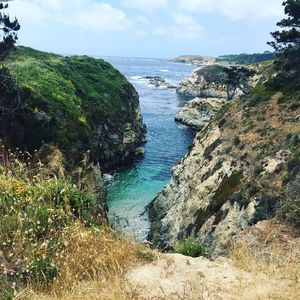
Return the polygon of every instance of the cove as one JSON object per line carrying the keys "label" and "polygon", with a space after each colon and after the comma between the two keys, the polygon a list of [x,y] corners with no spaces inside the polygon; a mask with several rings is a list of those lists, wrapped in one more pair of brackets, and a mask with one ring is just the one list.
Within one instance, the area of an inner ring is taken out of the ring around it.
{"label": "cove", "polygon": [[147,129],[147,144],[145,144],[145,156],[140,160],[135,162],[129,167],[117,170],[114,174],[106,174],[108,192],[107,203],[108,201],[110,223],[120,232],[133,238],[138,241],[144,240],[149,230],[149,223],[145,208],[156,196],[170,180],[172,167],[184,156],[195,135],[193,131],[186,127],[175,122],[174,118],[179,109],[185,104],[185,100],[178,96],[175,89],[160,88],[150,85],[145,76],[161,76],[171,83],[176,85],[196,68],[192,65],[170,62],[160,59],[134,58],[105,57],[112,65],[122,72],[133,85],[139,94],[142,113]]}

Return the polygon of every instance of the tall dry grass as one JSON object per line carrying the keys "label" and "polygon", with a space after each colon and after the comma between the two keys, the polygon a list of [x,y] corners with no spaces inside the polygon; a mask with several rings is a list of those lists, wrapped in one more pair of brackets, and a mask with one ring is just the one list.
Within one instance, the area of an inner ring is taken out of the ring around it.
{"label": "tall dry grass", "polygon": [[54,299],[105,299],[109,300],[122,299],[135,299],[135,296],[125,282],[124,277],[125,271],[132,266],[143,263],[151,257],[155,260],[155,254],[151,250],[144,246],[117,236],[111,228],[107,227],[87,229],[80,222],[76,222],[72,227],[66,228],[63,237],[65,248],[64,254],[61,258],[61,268],[58,275],[51,286],[47,290],[39,292],[29,286],[23,291],[17,295],[16,299],[43,299],[47,300]]}
{"label": "tall dry grass", "polygon": [[[250,233],[239,240],[231,246],[230,258],[235,266],[250,273],[257,282],[264,276],[265,280],[276,280],[284,284],[284,289],[280,287],[269,293],[268,297],[263,299],[277,300],[296,300],[300,299],[300,238],[296,238],[290,234],[292,229],[275,221],[266,221],[263,230],[256,236]],[[260,298],[255,299],[260,300]]]}

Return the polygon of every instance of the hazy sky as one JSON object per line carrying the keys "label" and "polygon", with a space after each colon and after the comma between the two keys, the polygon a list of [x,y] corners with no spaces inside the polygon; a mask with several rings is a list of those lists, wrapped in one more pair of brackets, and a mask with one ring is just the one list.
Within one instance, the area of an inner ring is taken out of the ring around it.
{"label": "hazy sky", "polygon": [[271,39],[269,32],[276,28],[275,24],[283,15],[282,0],[118,0],[15,0],[10,3],[9,12],[11,16],[17,16],[22,26],[19,36],[20,44],[33,47],[42,50],[65,54],[78,54],[124,56],[159,57],[172,57],[183,54],[219,55],[224,54],[246,52],[250,53],[271,50],[265,43]]}

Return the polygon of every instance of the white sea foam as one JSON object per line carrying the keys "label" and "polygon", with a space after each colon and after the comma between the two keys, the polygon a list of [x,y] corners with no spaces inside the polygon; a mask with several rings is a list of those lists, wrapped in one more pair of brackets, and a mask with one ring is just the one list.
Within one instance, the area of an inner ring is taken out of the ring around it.
{"label": "white sea foam", "polygon": [[114,175],[112,174],[105,173],[107,174],[103,174],[103,178],[105,182],[112,182],[114,178]]}
{"label": "white sea foam", "polygon": [[185,129],[189,128],[189,127],[183,124],[181,124],[177,125],[178,128],[182,130]]}
{"label": "white sea foam", "polygon": [[166,73],[171,72],[167,69],[162,69],[158,70],[161,72],[165,72]]}
{"label": "white sea foam", "polygon": [[144,78],[140,76],[131,76],[130,78],[134,80],[143,80]]}

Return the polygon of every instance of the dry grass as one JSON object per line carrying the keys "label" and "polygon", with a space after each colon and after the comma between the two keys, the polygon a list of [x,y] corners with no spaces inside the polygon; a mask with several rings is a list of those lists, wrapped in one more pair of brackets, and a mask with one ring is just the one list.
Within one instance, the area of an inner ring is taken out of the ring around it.
{"label": "dry grass", "polygon": [[246,236],[241,234],[242,238],[238,238],[236,242],[231,248],[230,257],[235,266],[248,272],[258,280],[261,280],[262,275],[269,281],[277,281],[283,284],[272,291],[265,299],[276,300],[274,299],[295,300],[300,299],[300,238],[295,237],[292,229],[287,226],[274,221],[264,221],[259,228],[251,228]]}
{"label": "dry grass", "polygon": [[43,299],[47,300],[54,299],[119,299],[134,299],[134,296],[126,286],[123,276],[126,270],[130,267],[141,263],[144,261],[137,253],[145,253],[154,259],[155,255],[147,248],[143,246],[117,236],[109,227],[95,228],[87,230],[83,225],[78,222],[72,227],[65,230],[64,235],[65,251],[62,260],[63,266],[60,271],[58,276],[54,281],[49,290],[43,293],[36,293],[29,287],[18,295],[16,299]]}

